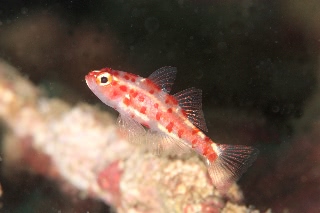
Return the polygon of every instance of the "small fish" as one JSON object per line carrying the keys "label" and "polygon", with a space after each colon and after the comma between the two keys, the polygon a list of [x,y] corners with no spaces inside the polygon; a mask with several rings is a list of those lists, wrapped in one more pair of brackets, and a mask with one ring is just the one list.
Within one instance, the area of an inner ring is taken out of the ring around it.
{"label": "small fish", "polygon": [[[225,190],[244,173],[257,157],[258,153],[257,149],[249,146],[241,145],[233,145],[219,144],[214,142],[200,130],[207,131],[207,127],[205,121],[202,109],[202,90],[194,88],[187,89],[172,95],[169,94],[175,79],[177,71],[175,67],[163,67],[152,73],[148,78],[144,78],[137,75],[109,68],[105,68],[89,72],[85,79],[88,86],[92,91],[100,100],[120,113],[118,120],[121,129],[126,129],[128,138],[132,140],[142,135],[147,136],[149,145],[154,145],[158,152],[160,153],[168,147],[175,147],[176,150],[183,153],[193,150],[203,157],[208,167],[208,171],[214,185],[220,190]],[[148,128],[147,133],[143,126]]]}

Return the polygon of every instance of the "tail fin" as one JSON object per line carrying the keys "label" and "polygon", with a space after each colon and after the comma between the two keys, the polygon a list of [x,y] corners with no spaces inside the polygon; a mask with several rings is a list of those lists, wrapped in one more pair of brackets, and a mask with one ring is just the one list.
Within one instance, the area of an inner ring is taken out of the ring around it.
{"label": "tail fin", "polygon": [[250,167],[257,157],[259,152],[256,148],[248,146],[240,145],[233,145],[217,144],[217,153],[218,157],[212,162],[207,161],[208,165],[208,171],[213,183],[218,190],[223,191],[227,190],[233,182],[237,181],[246,170]]}

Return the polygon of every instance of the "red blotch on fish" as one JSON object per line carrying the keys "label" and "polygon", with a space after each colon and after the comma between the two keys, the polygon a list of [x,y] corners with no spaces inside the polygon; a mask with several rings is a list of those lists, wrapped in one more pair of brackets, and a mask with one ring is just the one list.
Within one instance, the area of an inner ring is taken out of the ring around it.
{"label": "red blotch on fish", "polygon": [[146,99],[142,96],[139,96],[138,99],[141,103],[142,102]]}
{"label": "red blotch on fish", "polygon": [[169,133],[172,132],[174,124],[175,123],[171,122],[166,126],[166,130],[167,129]]}
{"label": "red blotch on fish", "polygon": [[157,112],[156,115],[156,120],[159,121],[161,117],[161,113],[159,112]]}
{"label": "red blotch on fish", "polygon": [[156,103],[154,104],[154,108],[158,109],[159,105],[160,104]]}
{"label": "red blotch on fish", "polygon": [[113,99],[117,97],[119,95],[118,92],[114,91],[113,92],[111,98]]}
{"label": "red blotch on fish", "polygon": [[197,139],[195,139],[191,141],[192,147],[193,148],[195,148],[196,147],[198,142],[197,143]]}
{"label": "red blotch on fish", "polygon": [[131,97],[135,98],[135,96],[136,98],[139,93],[136,91],[132,89],[131,88],[130,93]]}
{"label": "red blotch on fish", "polygon": [[167,104],[178,105],[178,101],[172,96],[171,95],[167,95],[165,102]]}
{"label": "red blotch on fish", "polygon": [[145,83],[146,81],[147,86],[153,90],[153,92],[160,92],[161,90],[159,86],[154,83],[154,82],[147,78],[146,77]]}
{"label": "red blotch on fish", "polygon": [[131,105],[130,104],[130,100],[129,99],[125,97],[123,100],[123,103],[127,106]]}
{"label": "red blotch on fish", "polygon": [[122,92],[127,92],[128,88],[126,87],[128,86],[122,85],[118,88],[120,88],[120,90],[124,91]]}
{"label": "red blotch on fish", "polygon": [[114,70],[110,68],[105,68],[100,71],[102,72],[107,72],[117,77],[118,75],[119,77],[119,72],[116,70]]}
{"label": "red blotch on fish", "polygon": [[181,129],[178,131],[178,137],[181,138],[184,131]]}
{"label": "red blotch on fish", "polygon": [[217,156],[218,155],[214,152],[210,151],[211,152],[206,154],[207,159],[211,162],[214,162],[216,160]]}
{"label": "red blotch on fish", "polygon": [[198,133],[199,132],[201,131],[198,129],[193,129],[192,131],[192,135],[194,135]]}
{"label": "red blotch on fish", "polygon": [[142,106],[140,110],[140,111],[142,114],[146,114],[146,109],[148,109],[144,106]]}

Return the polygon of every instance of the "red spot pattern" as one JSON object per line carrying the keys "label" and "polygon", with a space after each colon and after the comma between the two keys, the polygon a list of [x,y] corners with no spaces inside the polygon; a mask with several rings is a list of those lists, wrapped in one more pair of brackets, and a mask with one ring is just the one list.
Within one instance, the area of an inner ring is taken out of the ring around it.
{"label": "red spot pattern", "polygon": [[138,92],[132,89],[131,89],[129,93],[130,93],[130,94],[134,99],[138,94]]}
{"label": "red spot pattern", "polygon": [[159,112],[157,112],[156,115],[156,120],[159,121],[161,117],[161,113]]}
{"label": "red spot pattern", "polygon": [[146,86],[150,89],[149,92],[150,94],[154,94],[156,92],[160,92],[161,90],[158,85],[157,85],[149,79],[147,78],[146,77],[145,82]]}
{"label": "red spot pattern", "polygon": [[211,141],[209,137],[206,137],[204,141],[204,144],[202,144],[202,154],[211,162],[213,162],[215,159],[216,161],[217,155],[213,149],[211,145],[213,144],[209,141]]}
{"label": "red spot pattern", "polygon": [[111,73],[109,74],[111,74],[115,76],[118,76],[119,74],[119,72],[110,68],[105,68],[100,71]]}
{"label": "red spot pattern", "polygon": [[142,102],[146,99],[141,95],[138,97],[138,99],[141,103]]}
{"label": "red spot pattern", "polygon": [[169,113],[172,113],[172,108],[170,108],[166,111]]}
{"label": "red spot pattern", "polygon": [[182,112],[183,116],[187,117],[187,114],[185,110],[181,109],[181,114]]}
{"label": "red spot pattern", "polygon": [[144,106],[142,106],[140,110],[141,113],[144,114],[146,113],[146,107]]}
{"label": "red spot pattern", "polygon": [[123,100],[123,103],[127,106],[131,105],[130,104],[130,100],[129,99],[125,97]]}
{"label": "red spot pattern", "polygon": [[203,146],[203,153],[202,154],[206,156],[210,151],[211,146],[210,148],[207,144]]}
{"label": "red spot pattern", "polygon": [[184,131],[185,130],[180,129],[178,132],[178,137],[181,138]]}
{"label": "red spot pattern", "polygon": [[157,110],[159,106],[159,104],[157,103],[155,103],[154,106]]}
{"label": "red spot pattern", "polygon": [[126,87],[128,86],[122,85],[118,88],[120,88],[120,90],[124,91],[122,92],[127,92],[128,88]]}
{"label": "red spot pattern", "polygon": [[205,155],[210,162],[214,162],[217,158],[217,155],[212,149],[209,151],[210,152]]}
{"label": "red spot pattern", "polygon": [[195,139],[191,141],[192,145],[192,148],[195,148],[197,145],[198,141]]}
{"label": "red spot pattern", "polygon": [[116,86],[118,83],[117,81],[113,80],[111,83],[112,86]]}
{"label": "red spot pattern", "polygon": [[134,81],[135,83],[138,76],[134,74],[130,74],[128,73],[123,77],[127,80],[129,80],[134,83]]}
{"label": "red spot pattern", "polygon": [[132,82],[136,81],[136,79],[140,76],[130,73],[129,77],[130,75],[131,79]]}
{"label": "red spot pattern", "polygon": [[116,98],[117,95],[118,97],[118,93],[115,91],[113,91],[111,97],[112,99]]}
{"label": "red spot pattern", "polygon": [[177,105],[178,103],[176,99],[172,96],[171,95],[167,95],[165,101],[166,104],[170,104]]}
{"label": "red spot pattern", "polygon": [[174,124],[175,123],[171,122],[166,126],[166,130],[167,129],[169,133],[172,132],[172,131]]}
{"label": "red spot pattern", "polygon": [[198,129],[193,129],[192,131],[192,135],[198,134],[197,133],[201,130]]}

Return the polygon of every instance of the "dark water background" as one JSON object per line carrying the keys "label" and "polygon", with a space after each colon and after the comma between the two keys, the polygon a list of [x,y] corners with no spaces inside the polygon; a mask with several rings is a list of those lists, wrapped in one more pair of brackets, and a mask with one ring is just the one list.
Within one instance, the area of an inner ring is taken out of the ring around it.
{"label": "dark water background", "polygon": [[[320,211],[320,168],[315,167],[320,161],[320,156],[311,153],[320,149],[317,132],[317,125],[320,103],[318,96],[320,29],[320,2],[313,0],[302,2],[295,0],[264,1],[260,0],[171,0],[165,1],[147,0],[44,1],[1,0],[0,5],[0,56],[20,70],[26,77],[46,90],[49,96],[60,97],[73,103],[82,102],[98,103],[84,83],[84,76],[88,71],[108,66],[113,68],[130,72],[146,77],[159,67],[166,66],[175,66],[179,69],[173,92],[193,86],[203,89],[203,106],[209,130],[209,134],[213,139],[227,143],[254,145],[260,148],[261,154],[256,163],[241,180],[240,184],[246,196],[246,203],[253,205],[262,210],[271,208],[278,212],[315,212]],[[40,179],[41,187],[35,188],[37,181],[27,181],[19,187],[26,187],[22,193],[19,188],[8,190],[17,196],[4,197],[5,208],[6,212],[33,212],[24,208],[29,205],[38,206],[45,205],[55,213],[60,204],[53,200],[62,200],[53,184]],[[105,212],[107,207],[101,207],[101,212]]]}

